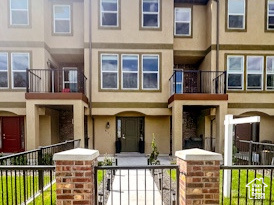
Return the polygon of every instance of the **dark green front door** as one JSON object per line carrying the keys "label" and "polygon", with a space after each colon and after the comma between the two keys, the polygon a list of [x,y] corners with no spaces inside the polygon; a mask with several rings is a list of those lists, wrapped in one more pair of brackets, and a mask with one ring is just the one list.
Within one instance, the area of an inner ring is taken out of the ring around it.
{"label": "dark green front door", "polygon": [[133,118],[130,117],[126,118],[121,118],[122,124],[122,134],[121,132],[122,136],[121,140],[122,142],[122,152],[138,152],[139,150],[139,140],[140,136],[139,123],[139,118]]}

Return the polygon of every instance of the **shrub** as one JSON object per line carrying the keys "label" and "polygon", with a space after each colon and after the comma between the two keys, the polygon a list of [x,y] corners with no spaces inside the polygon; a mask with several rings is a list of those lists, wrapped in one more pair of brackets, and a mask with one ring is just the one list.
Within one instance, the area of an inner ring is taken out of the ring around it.
{"label": "shrub", "polygon": [[160,163],[161,162],[157,159],[159,154],[158,150],[155,140],[154,132],[153,134],[153,138],[151,146],[152,150],[152,151],[149,158],[149,164],[152,165],[159,165]]}

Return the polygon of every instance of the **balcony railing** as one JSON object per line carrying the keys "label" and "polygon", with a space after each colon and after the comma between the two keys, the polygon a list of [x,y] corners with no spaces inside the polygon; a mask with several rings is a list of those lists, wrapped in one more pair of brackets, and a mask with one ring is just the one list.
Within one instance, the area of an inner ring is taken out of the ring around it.
{"label": "balcony railing", "polygon": [[86,81],[87,79],[84,74],[80,71],[76,69],[30,69],[28,70],[27,71],[27,92],[30,93],[81,93],[86,94]]}
{"label": "balcony railing", "polygon": [[175,70],[173,74],[169,80],[170,86],[170,95],[177,94],[196,93],[217,94],[225,94],[226,92],[226,72],[220,71],[210,71],[190,70],[186,71],[182,70]]}

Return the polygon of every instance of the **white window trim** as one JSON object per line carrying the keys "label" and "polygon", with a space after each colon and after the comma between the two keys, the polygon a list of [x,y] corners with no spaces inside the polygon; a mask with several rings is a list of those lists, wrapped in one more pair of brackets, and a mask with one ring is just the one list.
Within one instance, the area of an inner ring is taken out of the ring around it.
{"label": "white window trim", "polygon": [[[140,68],[139,63],[139,55],[137,54],[122,54],[121,63],[122,64],[121,67],[121,72],[122,70],[121,75],[122,75],[121,78],[121,82],[122,86],[121,86],[123,90],[139,90],[139,73],[140,69],[139,66]],[[138,62],[137,67],[138,65],[137,70],[138,71],[123,71],[123,57],[126,56],[132,56],[137,57],[137,64]],[[123,85],[123,74],[125,73],[134,73],[136,74],[137,72],[137,88],[124,88]]]}
{"label": "white window trim", "polygon": [[[264,57],[262,56],[247,56],[246,65],[246,90],[263,90],[264,86],[264,76],[263,78],[264,74]],[[249,71],[248,68],[248,59],[250,58],[254,58],[252,57],[261,58],[262,60],[262,71],[259,73],[260,72]],[[256,89],[248,88],[248,74],[259,74],[261,75],[261,87],[260,89]]]}
{"label": "white window trim", "polygon": [[[174,35],[177,36],[191,36],[191,27],[192,15],[191,11],[192,13],[192,9],[190,8],[183,8],[177,7],[179,8],[175,8],[174,17]],[[177,34],[176,31],[176,23],[188,23],[189,25],[189,33],[187,34]],[[176,12],[179,10],[185,10],[189,12],[190,21],[177,21],[176,18]]]}
{"label": "white window trim", "polygon": [[[64,4],[65,5],[59,4],[61,5],[53,5],[53,30],[54,34],[69,34],[73,33],[70,31],[72,30],[71,27],[72,27],[71,22],[71,5],[67,4],[66,5]],[[56,20],[64,20],[69,21],[69,32],[56,32]],[[57,7],[69,7],[69,18],[56,18],[55,15],[55,8]]]}
{"label": "white window trim", "polygon": [[[142,28],[160,28],[160,6],[161,2],[160,1],[162,0],[157,0],[158,2],[158,12],[147,12],[143,11],[143,5],[144,1],[142,0],[142,6],[141,4],[142,8],[141,7],[142,11]],[[157,18],[158,22],[157,21],[157,26],[144,26],[144,15],[146,14],[157,14]]]}
{"label": "white window trim", "polygon": [[[102,2],[105,0],[100,0],[100,26],[103,27],[109,28],[113,27],[111,28],[115,27],[115,28],[119,27],[119,5],[118,1],[120,0],[116,0],[117,7],[117,11],[102,11]],[[103,15],[101,14],[106,13],[116,14],[117,20],[117,25],[103,25]]]}
{"label": "white window trim", "polygon": [[[244,90],[244,56],[240,55],[228,55],[227,58],[227,90],[232,90],[232,91],[239,90]],[[229,89],[228,82],[229,74],[241,74],[242,78],[241,87],[243,88],[237,88],[231,89],[231,88]],[[229,71],[229,66],[230,66],[229,62],[229,58],[235,58],[235,57],[239,58],[239,56],[242,60],[242,66],[241,71]]]}
{"label": "white window trim", "polygon": [[[12,0],[10,0],[9,3],[10,3],[9,7],[10,11],[10,25],[13,26],[29,26],[30,24],[29,17],[30,19],[29,14],[29,0],[27,0],[27,9],[13,9],[11,8],[11,4]],[[12,19],[12,11],[27,11],[27,24],[13,24]]]}
{"label": "white window trim", "polygon": [[0,87],[0,89],[8,89],[9,87],[9,66],[8,53],[6,52],[0,52],[0,54],[6,54],[7,66],[7,70],[6,71],[0,70],[1,73],[7,73],[7,87]]}
{"label": "white window trim", "polygon": [[269,28],[269,17],[273,17],[274,19],[274,14],[269,14],[269,5],[272,4],[274,5],[274,1],[272,0],[268,0],[267,5],[267,30],[274,30],[274,28]]}
{"label": "white window trim", "polygon": [[11,53],[11,77],[12,85],[12,89],[27,89],[24,87],[14,87],[14,72],[21,72],[25,73],[28,71],[26,70],[13,70],[13,55],[16,54],[21,54],[25,55],[27,54],[28,58],[28,68],[30,68],[30,55],[29,53],[21,53],[13,52],[15,53]]}
{"label": "white window trim", "polygon": [[[273,63],[274,63],[274,56],[267,56],[266,59],[266,74],[265,87],[267,91],[274,91],[274,86],[270,89],[268,89],[267,82],[267,76],[269,75],[273,75],[274,77],[274,69],[272,72],[268,72],[267,67],[267,59],[272,58],[273,59]],[[273,64],[272,65],[273,68]]]}
{"label": "white window trim", "polygon": [[[142,89],[144,90],[159,90],[159,86],[160,78],[159,80],[160,74],[159,76],[160,68],[160,59],[159,55],[155,54],[143,54],[142,57]],[[148,57],[146,56],[150,56],[154,57],[157,56],[158,60],[158,71],[144,71],[143,68],[143,61],[144,57]],[[144,74],[147,73],[157,73],[157,87],[156,89],[154,88],[144,88]]]}
{"label": "white window trim", "polygon": [[[100,71],[101,73],[101,89],[104,90],[118,90],[119,88],[119,55],[117,54],[113,54],[103,53],[100,58],[102,59],[100,61],[101,65]],[[105,55],[116,56],[117,58],[117,71],[104,71],[102,70],[103,62],[102,64],[103,60],[103,56]],[[103,73],[116,73],[117,75],[117,87],[115,88],[103,88]]]}
{"label": "white window trim", "polygon": [[[63,89],[65,89],[65,85],[68,84],[76,84],[77,86],[78,82],[78,71],[76,67],[63,67]],[[76,73],[76,80],[75,82],[70,80],[66,81],[65,78],[65,71],[71,72],[69,71],[75,71]]]}
{"label": "white window trim", "polygon": [[[228,0],[227,15],[228,15],[227,18],[227,28],[233,30],[244,30],[246,27],[245,23],[246,13],[246,2],[245,0],[241,0],[244,2],[244,11],[243,15],[242,13],[236,13],[230,14],[229,11],[229,3],[230,1]],[[244,27],[240,28],[229,27],[229,16],[243,16],[243,26]]]}

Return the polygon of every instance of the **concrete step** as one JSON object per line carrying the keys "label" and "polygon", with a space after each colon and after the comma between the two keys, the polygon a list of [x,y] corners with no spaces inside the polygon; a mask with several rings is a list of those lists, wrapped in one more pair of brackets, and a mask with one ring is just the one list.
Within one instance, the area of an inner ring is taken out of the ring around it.
{"label": "concrete step", "polygon": [[145,157],[147,156],[143,153],[135,152],[122,152],[114,155],[116,156],[114,157]]}

